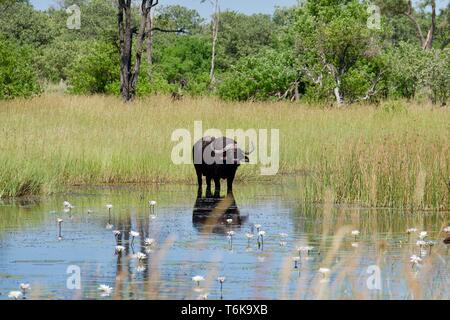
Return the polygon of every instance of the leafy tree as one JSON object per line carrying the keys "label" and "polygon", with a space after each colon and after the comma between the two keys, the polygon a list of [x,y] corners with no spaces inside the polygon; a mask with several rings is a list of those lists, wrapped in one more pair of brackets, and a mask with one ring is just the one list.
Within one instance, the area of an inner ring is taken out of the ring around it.
{"label": "leafy tree", "polygon": [[193,93],[198,94],[206,92],[209,82],[210,53],[211,51],[210,42],[202,36],[177,36],[174,40],[171,46],[161,47],[155,48],[154,64],[154,69],[166,79],[168,83],[174,84],[178,83],[182,80],[187,80],[188,84],[187,89]]}
{"label": "leafy tree", "polygon": [[289,54],[271,50],[267,50],[261,53],[243,58],[224,75],[224,79],[219,88],[218,93],[223,99],[244,101],[247,100],[265,100],[270,98],[279,99],[287,97],[292,89],[293,84],[296,80],[297,75],[293,67],[294,62],[292,58]]}
{"label": "leafy tree", "polygon": [[204,26],[204,20],[196,10],[191,9],[178,5],[171,5],[169,6],[162,6],[156,10],[155,25],[162,29],[169,30],[185,29],[190,34],[198,34],[203,32]]}
{"label": "leafy tree", "polygon": [[429,97],[433,104],[439,103],[442,105],[446,105],[449,99],[450,93],[450,49],[438,50],[440,49],[434,49],[426,52],[426,57],[425,55],[426,62],[419,81],[419,85],[429,90]]}
{"label": "leafy tree", "polygon": [[58,33],[57,27],[52,22],[45,13],[37,11],[30,5],[28,1],[5,1],[0,4],[0,33],[9,39],[18,43],[23,46],[31,46],[35,48],[47,45],[52,42],[52,41]]}
{"label": "leafy tree", "polygon": [[274,23],[269,15],[257,14],[249,16],[241,13],[228,11],[220,14],[220,22],[218,40],[218,45],[217,64],[220,69],[225,70],[235,63],[241,58],[258,53],[262,49],[270,47],[273,37],[274,28]]}
{"label": "leafy tree", "polygon": [[26,97],[40,92],[40,87],[38,83],[36,74],[30,62],[33,51],[29,48],[21,47],[4,37],[0,36],[0,99],[19,97]]}
{"label": "leafy tree", "polygon": [[107,42],[100,42],[89,43],[84,49],[84,53],[77,57],[68,70],[68,80],[71,92],[77,94],[84,94],[107,93],[114,92],[114,84],[119,80],[119,56],[116,48]]}
{"label": "leafy tree", "polygon": [[392,48],[385,53],[383,58],[387,66],[387,76],[390,94],[392,97],[405,97],[409,99],[414,98],[419,86],[419,80],[426,64],[426,56],[422,49],[417,45],[404,42],[401,42],[398,47]]}
{"label": "leafy tree", "polygon": [[[368,62],[373,57],[377,55],[379,50],[378,31],[367,28],[367,21],[369,17],[366,6],[355,0],[319,0],[315,1],[308,1],[305,5],[298,8],[295,27],[296,35],[296,49],[299,59],[299,66],[305,77],[318,86],[324,89],[324,82],[333,82],[333,92],[338,105],[343,104],[348,93],[345,89],[344,80],[349,72],[355,73],[354,69],[364,61]],[[376,93],[374,88],[379,80],[379,74],[371,80],[370,90],[363,97],[355,98],[354,94],[350,94],[351,100],[368,99]]]}

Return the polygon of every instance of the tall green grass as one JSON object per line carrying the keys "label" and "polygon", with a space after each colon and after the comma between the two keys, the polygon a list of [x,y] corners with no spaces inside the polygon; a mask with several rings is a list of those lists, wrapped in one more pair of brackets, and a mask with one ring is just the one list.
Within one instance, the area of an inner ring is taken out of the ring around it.
{"label": "tall green grass", "polygon": [[[174,143],[170,140],[173,129],[186,128],[193,132],[194,120],[202,120],[204,129],[212,127],[224,130],[230,128],[280,129],[280,175],[305,175],[305,187],[298,192],[306,201],[322,201],[326,189],[332,190],[337,202],[387,207],[436,208],[449,209],[448,184],[450,177],[450,111],[445,108],[435,108],[425,105],[415,105],[402,102],[390,102],[378,107],[357,105],[347,109],[323,109],[287,103],[228,103],[212,99],[189,99],[174,103],[168,97],[150,97],[125,105],[118,98],[101,96],[81,97],[56,95],[29,99],[0,102],[0,196],[16,196],[55,192],[74,185],[181,182],[195,184],[195,175],[191,165],[176,166],[172,164],[170,157]],[[243,166],[238,173],[238,180],[275,180],[260,175],[258,166]]]}

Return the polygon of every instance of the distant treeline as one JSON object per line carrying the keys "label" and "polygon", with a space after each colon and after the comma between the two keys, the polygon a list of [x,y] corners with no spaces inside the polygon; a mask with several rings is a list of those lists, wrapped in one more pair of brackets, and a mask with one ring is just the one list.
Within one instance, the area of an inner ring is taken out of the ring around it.
{"label": "distant treeline", "polygon": [[[187,95],[215,95],[228,100],[296,100],[310,102],[346,104],[364,101],[373,102],[390,98],[425,99],[443,105],[448,101],[450,89],[450,6],[438,11],[434,0],[419,1],[414,8],[408,0],[375,0],[371,2],[352,0],[308,0],[303,5],[287,8],[277,8],[272,16],[260,14],[250,15],[228,11],[217,13],[211,5],[212,21],[203,19],[197,11],[179,5],[165,6],[162,0],[152,11],[149,21],[151,28],[145,35],[144,50],[136,93],[138,95],[181,93]],[[53,84],[65,83],[68,92],[75,94],[120,94],[121,62],[118,22],[118,1],[106,0],[59,0],[60,7],[43,12],[36,10],[27,0],[0,0],[0,99],[40,94]],[[73,4],[79,5],[81,12],[81,26],[80,30],[67,28],[68,14],[65,10]],[[132,9],[133,24],[131,29],[137,38],[141,18],[141,7],[138,1]],[[212,71],[214,33],[218,36],[215,44],[214,67]]]}

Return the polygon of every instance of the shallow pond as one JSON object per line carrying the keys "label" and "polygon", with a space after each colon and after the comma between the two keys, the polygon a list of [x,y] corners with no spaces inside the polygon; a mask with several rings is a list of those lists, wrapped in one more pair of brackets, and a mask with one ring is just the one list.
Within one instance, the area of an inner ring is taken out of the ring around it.
{"label": "shallow pond", "polygon": [[[32,289],[24,295],[28,299],[194,299],[207,297],[213,299],[449,299],[449,248],[441,241],[447,236],[442,229],[448,225],[448,213],[428,212],[416,213],[383,209],[363,209],[322,205],[303,205],[298,198],[300,184],[293,179],[278,184],[252,185],[236,185],[234,197],[228,197],[217,200],[205,198],[197,199],[195,186],[168,185],[148,188],[130,187],[106,188],[89,188],[58,196],[0,202],[0,299],[8,299],[8,292],[18,290],[21,283],[29,283]],[[417,245],[419,231],[428,231],[425,241],[434,240],[436,245],[421,247]],[[113,288],[110,296],[103,296],[98,288],[102,283]],[[74,207],[71,211],[64,212],[63,203],[67,199]],[[148,200],[156,200],[155,213],[151,212]],[[144,244],[145,237],[155,239],[155,243],[150,246]],[[116,254],[115,248],[117,244],[124,246],[126,251]],[[414,264],[409,260],[413,254],[423,259]],[[137,252],[145,253],[146,259],[138,261]],[[60,239],[57,219],[63,219]],[[198,275],[204,277],[204,281],[194,282],[192,278]],[[134,240],[129,235],[130,231],[140,232]],[[266,235],[258,236],[258,223]],[[418,231],[407,234],[406,229],[416,227]],[[222,286],[216,279],[220,276],[226,278]],[[122,233],[116,239],[112,230],[118,230]],[[111,212],[106,208],[107,203],[113,205]],[[247,239],[247,232],[253,234],[253,238]],[[352,234],[352,230],[359,230],[359,235]]]}

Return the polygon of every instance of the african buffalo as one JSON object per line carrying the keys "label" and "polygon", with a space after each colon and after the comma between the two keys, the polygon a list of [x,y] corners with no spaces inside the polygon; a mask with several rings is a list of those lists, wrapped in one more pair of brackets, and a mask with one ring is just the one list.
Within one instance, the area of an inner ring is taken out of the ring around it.
{"label": "african buffalo", "polygon": [[237,169],[242,162],[249,162],[249,154],[252,152],[246,152],[239,148],[236,141],[229,138],[223,137],[218,138],[212,137],[205,137],[195,143],[193,150],[194,166],[196,171],[198,182],[198,193],[201,197],[202,191],[202,176],[206,177],[207,188],[206,193],[208,197],[211,193],[211,180],[214,180],[215,188],[215,196],[220,198],[220,179],[227,179],[227,192],[231,194],[233,183]]}

